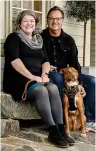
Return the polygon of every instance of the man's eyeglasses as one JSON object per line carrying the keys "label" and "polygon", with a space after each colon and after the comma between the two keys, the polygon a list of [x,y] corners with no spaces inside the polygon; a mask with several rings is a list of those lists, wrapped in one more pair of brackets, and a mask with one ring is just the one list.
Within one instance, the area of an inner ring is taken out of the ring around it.
{"label": "man's eyeglasses", "polygon": [[48,17],[48,20],[51,22],[55,21],[53,20],[60,21],[64,18],[60,17],[54,18]]}

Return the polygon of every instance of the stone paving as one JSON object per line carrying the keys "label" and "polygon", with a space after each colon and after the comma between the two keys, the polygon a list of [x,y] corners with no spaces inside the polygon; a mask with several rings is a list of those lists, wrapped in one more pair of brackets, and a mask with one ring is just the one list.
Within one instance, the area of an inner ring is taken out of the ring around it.
{"label": "stone paving", "polygon": [[63,149],[65,148],[59,148],[48,142],[47,137],[48,133],[46,129],[42,129],[41,127],[37,127],[33,126],[35,127],[26,128],[22,128],[19,133],[15,136],[13,136],[9,135],[9,137],[5,137],[1,139],[1,151],[95,151],[95,146],[96,148],[95,141],[95,133],[91,132],[88,132],[86,138],[82,138],[80,135],[80,132],[72,132],[72,135],[76,141],[76,144],[74,146],[70,147]]}

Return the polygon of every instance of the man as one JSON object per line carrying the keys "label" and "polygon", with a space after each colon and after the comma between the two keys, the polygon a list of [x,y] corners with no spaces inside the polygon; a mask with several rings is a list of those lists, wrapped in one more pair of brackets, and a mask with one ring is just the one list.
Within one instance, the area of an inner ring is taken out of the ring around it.
{"label": "man", "polygon": [[[63,86],[64,82],[63,77],[60,73],[55,71],[55,70],[59,71],[59,70],[68,66],[74,67],[74,68],[78,70],[79,74],[79,82],[80,80],[79,90],[84,98],[86,94],[86,101],[84,101],[85,105],[85,113],[89,122],[91,120],[95,121],[95,107],[94,109],[95,101],[95,78],[91,76],[81,74],[81,67],[78,61],[78,50],[75,43],[74,39],[69,35],[64,32],[62,28],[64,17],[64,13],[59,7],[55,6],[54,7],[50,9],[47,15],[47,22],[48,26],[46,29],[42,31],[41,35],[44,41],[44,42],[51,66],[51,70],[52,70],[49,75],[51,80],[58,86],[60,94],[62,97],[63,90]],[[82,83],[84,85],[85,83],[86,87],[83,88]],[[86,88],[86,93],[84,89],[84,88]],[[90,87],[91,85],[91,89]],[[91,104],[91,108],[90,106]]]}

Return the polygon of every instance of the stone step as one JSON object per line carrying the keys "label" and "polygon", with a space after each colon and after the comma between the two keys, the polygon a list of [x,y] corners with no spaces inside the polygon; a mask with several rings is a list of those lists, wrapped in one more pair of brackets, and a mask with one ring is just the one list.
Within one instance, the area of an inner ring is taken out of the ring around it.
{"label": "stone step", "polygon": [[[25,128],[21,129],[19,134],[18,137],[25,138],[29,140],[31,140],[37,142],[38,142],[38,141],[47,143],[49,141],[47,140],[48,134],[48,129],[40,127],[41,126],[37,127],[39,126],[33,126],[29,128]],[[83,143],[84,142],[86,143],[95,145],[95,141],[96,137],[94,132],[89,132],[87,133],[87,137],[83,138],[81,135],[81,131],[71,131],[71,136],[77,141],[79,141]]]}
{"label": "stone step", "polygon": [[[27,127],[23,127],[25,126],[21,127],[19,125],[19,121],[17,120],[13,120],[11,119],[7,120],[3,119],[1,123],[1,131],[2,137],[6,137],[10,135],[13,136],[18,136],[18,138],[24,138],[24,139],[33,141],[38,142],[45,142],[45,143],[49,141],[47,139],[48,135],[48,127],[47,127],[44,125],[38,125]],[[87,133],[87,137],[85,138],[81,137],[81,134],[80,136],[81,132],[79,131],[71,131],[71,134],[74,139],[79,141],[89,143],[95,145],[95,134],[96,133],[92,132]]]}
{"label": "stone step", "polygon": [[13,136],[18,134],[20,131],[19,121],[18,120],[6,119],[1,119],[1,134],[0,132],[1,137],[7,137],[9,135],[13,135]]}
{"label": "stone step", "polygon": [[41,133],[35,132],[31,129],[32,130],[25,129],[27,130],[21,130],[18,135],[18,137],[22,138],[33,141],[38,142],[44,142],[48,143],[47,136],[48,138],[48,136],[40,132]]}
{"label": "stone step", "polygon": [[70,146],[70,147],[63,149],[65,148],[59,148],[52,144],[48,142],[49,143],[41,142],[36,142],[20,138],[12,136],[8,136],[10,137],[2,138],[1,141],[1,151],[6,151],[4,150],[9,151],[87,151],[85,150],[90,151],[95,151],[95,147],[96,147],[95,145],[86,143],[84,142],[76,141],[76,144],[74,146]]}
{"label": "stone step", "polygon": [[5,149],[7,151],[44,151],[40,149],[39,149],[38,145],[35,144],[37,143],[28,140],[16,137],[12,136],[8,136],[10,137],[2,138],[1,141],[1,151],[3,151]]}
{"label": "stone step", "polygon": [[33,104],[31,104],[27,102],[23,102],[20,100],[17,101],[13,100],[13,99],[10,94],[8,94],[1,92],[0,95],[0,99],[1,103],[0,101],[1,111],[1,118],[4,119],[9,119],[7,118],[16,119],[24,119],[22,120],[26,119],[24,120],[37,119],[41,119],[35,107],[35,106],[34,102]]}
{"label": "stone step", "polygon": [[24,124],[23,127],[19,127],[18,122],[17,120],[7,119],[6,122],[4,118],[3,122],[1,122],[4,127],[4,123],[6,123],[5,126],[5,130],[7,130],[3,132],[8,135],[3,135],[3,138],[1,138],[1,151],[65,151],[86,151],[84,150],[91,151],[95,151],[95,133],[90,132],[88,133],[86,138],[82,138],[80,134],[80,131],[76,131],[72,132],[71,133],[76,142],[77,143],[73,146],[66,149],[59,148],[50,143],[47,138],[48,138],[48,128],[44,125],[36,125],[28,127],[24,127]]}

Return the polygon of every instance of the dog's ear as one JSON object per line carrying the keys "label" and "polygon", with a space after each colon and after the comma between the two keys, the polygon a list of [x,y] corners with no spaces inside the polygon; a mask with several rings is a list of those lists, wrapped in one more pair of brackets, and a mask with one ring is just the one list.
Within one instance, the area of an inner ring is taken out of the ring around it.
{"label": "dog's ear", "polygon": [[75,75],[77,76],[78,79],[79,75],[78,71],[74,68],[72,68],[72,72],[76,74]]}
{"label": "dog's ear", "polygon": [[64,71],[64,69],[61,69],[61,70],[59,71],[62,75]]}
{"label": "dog's ear", "polygon": [[77,70],[76,71],[77,79],[79,76],[79,74]]}

